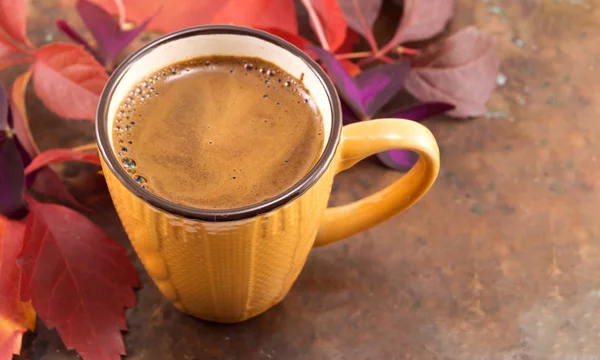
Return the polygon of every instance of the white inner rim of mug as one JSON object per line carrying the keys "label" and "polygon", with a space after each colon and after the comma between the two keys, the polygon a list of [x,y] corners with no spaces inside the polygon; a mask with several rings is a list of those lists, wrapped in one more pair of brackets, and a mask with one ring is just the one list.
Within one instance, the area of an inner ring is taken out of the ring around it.
{"label": "white inner rim of mug", "polygon": [[325,142],[321,150],[321,156],[329,141],[332,125],[332,111],[329,98],[321,80],[304,60],[291,52],[272,43],[253,36],[234,34],[203,34],[176,39],[160,45],[145,54],[129,67],[118,83],[112,95],[109,103],[108,116],[106,117],[108,133],[110,137],[111,151],[114,151],[112,132],[115,117],[121,103],[135,85],[157,71],[175,63],[200,57],[207,57],[217,55],[247,57],[256,57],[271,62],[298,79],[303,78],[302,82],[315,102],[322,116]]}

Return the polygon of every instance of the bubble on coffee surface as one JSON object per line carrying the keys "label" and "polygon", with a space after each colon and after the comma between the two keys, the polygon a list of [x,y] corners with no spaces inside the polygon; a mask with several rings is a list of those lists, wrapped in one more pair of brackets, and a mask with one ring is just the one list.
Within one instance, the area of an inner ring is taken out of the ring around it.
{"label": "bubble on coffee surface", "polygon": [[135,168],[137,164],[136,164],[135,160],[129,157],[123,157],[121,160],[121,162],[125,168]]}
{"label": "bubble on coffee surface", "polygon": [[139,184],[143,186],[144,186],[148,183],[147,178],[141,175],[138,174],[133,176],[134,181],[135,181]]}

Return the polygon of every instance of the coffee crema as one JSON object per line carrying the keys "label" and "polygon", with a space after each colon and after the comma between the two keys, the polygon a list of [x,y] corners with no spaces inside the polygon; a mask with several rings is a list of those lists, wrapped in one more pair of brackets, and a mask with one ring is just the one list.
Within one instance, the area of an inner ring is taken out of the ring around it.
{"label": "coffee crema", "polygon": [[112,131],[114,150],[122,165],[138,184],[158,196],[174,203],[201,209],[232,209],[253,205],[277,196],[293,186],[307,174],[319,159],[324,142],[322,118],[312,98],[301,82],[270,62],[257,58],[221,56],[211,56],[175,63],[148,76],[133,87],[118,109]]}

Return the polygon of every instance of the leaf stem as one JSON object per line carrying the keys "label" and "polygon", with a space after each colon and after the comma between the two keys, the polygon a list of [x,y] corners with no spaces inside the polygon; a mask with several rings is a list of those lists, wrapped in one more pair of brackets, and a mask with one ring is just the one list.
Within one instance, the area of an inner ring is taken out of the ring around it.
{"label": "leaf stem", "polygon": [[56,25],[58,28],[60,30],[72,40],[81,45],[84,46],[87,51],[97,59],[99,59],[98,55],[93,47],[78,33],[64,20],[61,19],[56,21]]}
{"label": "leaf stem", "polygon": [[395,52],[402,55],[415,55],[419,54],[419,50],[405,47],[401,46],[399,46],[395,48]]}
{"label": "leaf stem", "polygon": [[75,147],[72,148],[72,150],[82,152],[97,152],[98,150],[96,142],[92,142],[94,143],[90,143],[82,145]]}
{"label": "leaf stem", "polygon": [[373,53],[378,53],[379,49],[372,30],[370,26],[367,23],[363,15],[357,0],[353,0],[353,6],[362,28],[364,29],[365,34],[365,38],[371,49]]}
{"label": "leaf stem", "polygon": [[308,13],[309,17],[312,22],[313,28],[322,46],[325,50],[330,51],[330,46],[326,37],[324,29],[318,16],[313,6],[312,5],[311,0],[300,0],[305,7]]}
{"label": "leaf stem", "polygon": [[337,54],[335,55],[336,59],[340,60],[347,59],[355,59],[368,57],[373,55],[373,52],[369,51],[365,51],[363,52],[357,52],[349,53]]}
{"label": "leaf stem", "polygon": [[31,63],[34,61],[34,57],[30,56],[29,57],[14,59],[8,59],[7,61],[3,62],[3,65],[11,66],[19,64]]}

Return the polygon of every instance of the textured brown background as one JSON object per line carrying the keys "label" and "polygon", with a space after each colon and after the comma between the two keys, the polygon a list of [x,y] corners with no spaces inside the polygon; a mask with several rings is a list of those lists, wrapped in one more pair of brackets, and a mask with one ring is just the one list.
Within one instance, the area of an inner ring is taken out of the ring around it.
{"label": "textured brown background", "polygon": [[[600,3],[594,0],[457,0],[456,14],[450,31],[472,23],[497,37],[502,55],[502,72],[508,81],[492,95],[487,116],[470,120],[441,118],[426,122],[438,139],[442,149],[442,171],[437,183],[425,199],[399,217],[341,243],[313,251],[301,276],[284,302],[264,315],[240,325],[213,325],[182,315],[163,299],[136,259],[144,285],[138,293],[139,305],[127,314],[131,330],[125,337],[129,359],[583,359],[600,359],[600,224],[597,220],[600,203],[599,175],[600,87],[597,74],[600,69]],[[28,105],[36,139],[43,147],[79,145],[93,140],[92,125],[87,122],[68,122],[51,115],[29,90]],[[339,204],[357,199],[393,181],[398,175],[370,159],[337,177],[331,202]],[[61,17],[75,19],[69,0],[33,0],[30,9],[29,34],[36,45],[61,38],[52,22]],[[73,189],[106,209],[91,215],[109,234],[130,248],[103,189],[94,190],[95,178],[74,169],[66,172],[67,179],[75,184],[86,183]],[[55,331],[49,331],[40,322],[37,332],[26,336],[21,359],[73,359],[77,356],[63,347]],[[386,39],[400,12],[388,4],[378,25],[378,38]],[[8,85],[21,69],[0,72],[0,81]]]}

